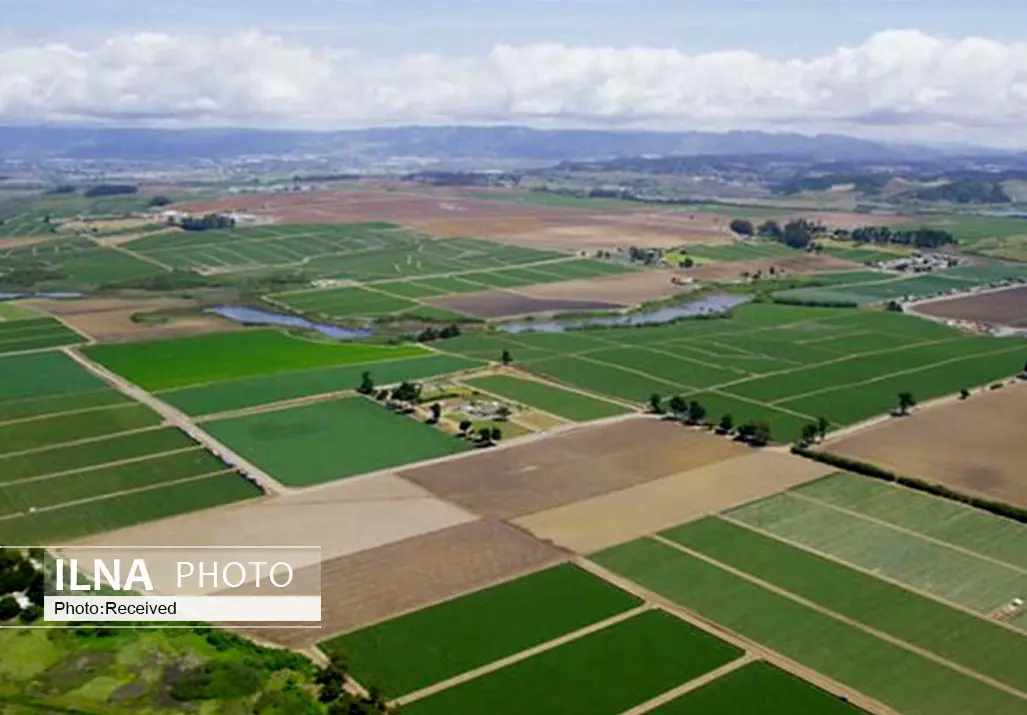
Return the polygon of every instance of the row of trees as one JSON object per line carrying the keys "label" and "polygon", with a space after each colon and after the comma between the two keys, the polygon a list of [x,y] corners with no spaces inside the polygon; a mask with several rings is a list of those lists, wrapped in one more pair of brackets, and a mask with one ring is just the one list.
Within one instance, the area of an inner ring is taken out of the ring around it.
{"label": "row of trees", "polygon": [[[41,548],[34,548],[28,553],[12,548],[1,548],[0,553],[0,622],[5,622],[17,618],[26,623],[34,622],[42,616],[42,609],[44,601],[45,583],[43,572],[34,565],[33,560],[41,565],[45,554]],[[23,609],[15,595],[23,594],[31,604]]]}
{"label": "row of trees", "polygon": [[[227,215],[215,213],[211,213],[200,217],[188,216],[183,217],[177,220],[177,224],[185,231],[195,231],[218,230],[233,229],[236,225],[236,219]],[[176,223],[175,219],[170,219],[169,222]]]}
{"label": "row of trees", "polygon": [[715,425],[707,420],[708,412],[707,408],[696,400],[689,401],[680,396],[673,396],[665,403],[659,394],[653,393],[649,399],[649,409],[653,414],[668,415],[686,424],[697,426],[707,426],[715,428],[719,434],[732,435],[738,440],[754,446],[766,446],[772,439],[771,429],[768,423],[748,420],[737,426],[732,414],[726,413],[721,416]]}
{"label": "row of trees", "polygon": [[417,342],[431,342],[437,340],[443,340],[459,336],[462,333],[457,325],[453,324],[438,330],[430,326],[426,328],[420,333],[416,337]]}
{"label": "row of trees", "polygon": [[957,241],[952,234],[946,231],[924,227],[910,230],[900,229],[893,229],[887,226],[864,226],[855,229],[850,232],[840,229],[835,232],[836,237],[849,239],[856,243],[894,244],[913,246],[920,248],[936,248],[946,245],[953,244]]}
{"label": "row of trees", "polygon": [[[920,248],[935,248],[955,243],[955,237],[947,231],[924,227],[916,229],[894,229],[890,227],[868,225],[849,231],[845,229],[836,229],[830,234],[836,238],[861,243],[892,244],[908,245]],[[818,237],[826,234],[828,230],[820,223],[801,218],[782,224],[772,220],[765,221],[757,227],[748,219],[736,218],[730,222],[730,229],[739,236],[750,237],[755,235],[780,242],[797,249],[806,249]]]}

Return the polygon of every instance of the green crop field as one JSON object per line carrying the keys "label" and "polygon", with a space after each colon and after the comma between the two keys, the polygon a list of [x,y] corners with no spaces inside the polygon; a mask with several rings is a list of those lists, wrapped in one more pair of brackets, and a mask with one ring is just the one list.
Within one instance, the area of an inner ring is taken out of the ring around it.
{"label": "green crop field", "polygon": [[1027,637],[999,625],[769,537],[717,518],[709,517],[665,532],[663,536],[690,549],[844,616],[1027,693]]}
{"label": "green crop field", "polygon": [[591,397],[536,381],[519,379],[506,376],[490,376],[463,381],[469,386],[574,421],[588,421],[628,413],[628,409],[620,405]]}
{"label": "green crop field", "polygon": [[4,301],[0,301],[0,320],[5,322],[29,319],[33,319],[41,317],[39,313],[32,309],[19,304]]}
{"label": "green crop field", "polygon": [[146,406],[135,404],[129,404],[100,410],[60,414],[26,421],[8,423],[0,428],[0,455],[15,453],[154,426],[160,424],[162,418]]}
{"label": "green crop field", "polygon": [[0,423],[62,413],[131,404],[132,400],[114,389],[99,389],[96,390],[65,395],[55,395],[36,398],[0,402]]}
{"label": "green crop field", "polygon": [[797,439],[803,425],[824,416],[835,426],[851,424],[894,410],[899,392],[909,391],[921,402],[1019,373],[1027,352],[1027,343],[1018,338],[969,337],[956,329],[900,313],[851,309],[813,308],[760,303],[735,307],[731,318],[690,320],[657,327],[596,329],[559,333],[529,332],[463,336],[437,344],[442,351],[495,360],[507,349],[519,368],[588,392],[643,405],[654,392],[664,398],[677,395],[702,402],[710,415],[730,412],[738,425],[747,420],[768,422],[777,441]]}
{"label": "green crop field", "polygon": [[1024,712],[1024,700],[963,673],[904,648],[727,571],[715,565],[654,540],[642,539],[606,551],[592,558],[600,564],[741,635],[868,696],[900,712],[957,715],[980,712],[992,715],[1012,715]]}
{"label": "green crop field", "polygon": [[403,706],[406,715],[452,715],[456,713],[488,713],[492,715],[522,715],[528,702],[533,712],[566,715],[615,715],[729,662],[742,655],[738,649],[664,612],[655,610],[647,612],[511,665]]}
{"label": "green crop field", "polygon": [[81,443],[49,448],[39,451],[0,457],[0,483],[4,483],[62,472],[86,469],[100,465],[127,460],[137,459],[151,455],[196,447],[195,443],[180,430],[170,427],[112,436]]}
{"label": "green crop field", "polygon": [[145,488],[164,483],[225,471],[226,465],[206,450],[198,449],[164,456],[160,456],[116,466],[101,467],[96,469],[8,484],[0,487],[0,516],[27,512],[32,508],[43,509],[115,493]]}
{"label": "green crop field", "polygon": [[89,286],[119,283],[166,271],[166,269],[116,249],[101,248],[96,250],[84,252],[58,264],[61,275],[59,283],[72,286]]}
{"label": "green crop field", "polygon": [[882,273],[877,274],[877,280],[833,281],[820,287],[800,287],[773,293],[775,298],[785,301],[803,301],[829,303],[852,303],[860,305],[879,303],[892,299],[925,297],[965,291],[974,286],[983,285],[999,280],[1024,277],[1019,271],[1011,270],[963,267],[924,275],[897,277]]}
{"label": "green crop field", "polygon": [[862,711],[837,697],[763,661],[758,661],[739,668],[671,702],[650,711],[653,715],[738,715],[751,712],[758,708],[759,715],[856,715]]}
{"label": "green crop field", "polygon": [[467,443],[411,418],[391,412],[382,406],[362,398],[349,398],[204,423],[204,430],[283,483],[292,486],[306,486],[404,464],[457,453],[471,449]]}
{"label": "green crop field", "polygon": [[801,255],[801,252],[775,241],[752,239],[728,244],[694,245],[678,251],[679,257],[690,257],[702,259],[709,261],[736,261]]}
{"label": "green crop field", "polygon": [[878,522],[785,492],[765,500],[741,507],[728,513],[731,518],[851,564],[984,614],[1004,605],[1027,590],[1027,574],[1014,566],[996,562]]}
{"label": "green crop field", "polygon": [[106,384],[66,355],[59,352],[29,354],[0,357],[0,403],[46,397],[71,395],[105,388]]}
{"label": "green crop field", "polygon": [[372,316],[396,313],[418,305],[414,301],[359,287],[333,289],[329,292],[318,291],[290,294],[281,294],[271,297],[276,301],[300,312],[337,317],[364,316]]}
{"label": "green crop field", "polygon": [[835,506],[939,540],[1027,570],[1027,527],[1016,522],[948,500],[853,474],[840,473],[793,490],[795,494],[831,506]]}
{"label": "green crop field", "polygon": [[85,338],[68,328],[52,317],[39,318],[0,322],[0,354],[10,353],[79,344],[85,342]]}
{"label": "green crop field", "polygon": [[640,605],[640,600],[572,565],[560,565],[335,638],[320,645],[328,653],[341,652],[348,657],[354,677],[363,684],[376,684],[394,697],[410,693],[588,626]]}
{"label": "green crop field", "polygon": [[156,391],[227,380],[339,365],[405,358],[430,354],[423,347],[412,345],[392,347],[362,344],[346,344],[323,342],[294,337],[275,329],[254,329],[241,332],[219,333],[187,338],[131,343],[92,346],[82,350],[87,356],[143,388]]}
{"label": "green crop field", "polygon": [[160,393],[161,399],[190,415],[197,416],[237,410],[266,404],[322,394],[356,389],[360,384],[363,372],[368,371],[377,385],[395,384],[404,380],[415,381],[479,367],[482,363],[455,356],[425,354],[428,356],[405,359],[393,359],[320,369],[296,371],[246,379],[222,382]]}
{"label": "green crop field", "polygon": [[163,485],[140,491],[55,508],[0,520],[0,543],[29,544],[57,544],[89,535],[261,496],[260,489],[233,472],[224,472],[203,478],[185,482]]}

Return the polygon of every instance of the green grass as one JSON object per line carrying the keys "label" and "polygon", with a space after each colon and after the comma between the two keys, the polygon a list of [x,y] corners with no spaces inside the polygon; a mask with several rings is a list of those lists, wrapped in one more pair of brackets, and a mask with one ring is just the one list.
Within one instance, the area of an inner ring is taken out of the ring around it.
{"label": "green grass", "polygon": [[39,318],[40,314],[33,309],[14,303],[4,301],[0,301],[0,320],[7,321],[13,321]]}
{"label": "green grass", "polygon": [[645,538],[604,552],[593,558],[606,567],[727,628],[901,712],[941,715],[964,715],[968,713],[988,713],[992,715],[1014,715],[1024,712],[1023,700],[875,636],[676,549]]}
{"label": "green grass", "polygon": [[147,490],[53,509],[13,518],[0,519],[0,543],[31,544],[58,544],[62,542],[146,522],[257,497],[261,495],[260,489],[235,473],[222,473],[199,480],[163,486]]}
{"label": "green grass", "polygon": [[37,417],[79,410],[83,410],[130,404],[132,400],[123,394],[113,389],[99,389],[94,391],[65,395],[55,395],[29,399],[0,402],[0,422]]}
{"label": "green grass", "polygon": [[1027,693],[1027,637],[986,620],[740,526],[712,517],[669,530],[664,536],[691,549],[832,611]]}
{"label": "green grass", "polygon": [[192,451],[157,457],[117,466],[103,467],[64,475],[0,486],[0,516],[27,511],[31,508],[40,509],[114,493],[148,487],[167,482],[223,471],[228,467],[206,450],[198,448]]}
{"label": "green grass", "polygon": [[340,652],[348,657],[354,677],[363,684],[375,684],[396,698],[551,640],[640,605],[640,600],[572,565],[560,565],[335,638],[320,645],[328,653]]}
{"label": "green grass", "polygon": [[411,418],[390,412],[382,406],[362,398],[348,398],[205,423],[203,429],[283,483],[292,486],[306,486],[404,464],[462,452],[470,448],[468,444]]}
{"label": "green grass", "polygon": [[274,329],[257,329],[241,332],[219,333],[187,338],[146,342],[91,346],[83,351],[92,359],[143,388],[155,391],[206,383],[322,367],[411,357],[429,354],[423,347],[413,345],[392,347],[363,344],[340,344],[296,338]]}
{"label": "green grass", "polygon": [[0,428],[0,455],[13,453],[154,426],[161,422],[162,418],[146,406],[135,404],[95,411],[55,415],[35,420],[12,423]]}
{"label": "green grass", "polygon": [[236,410],[277,402],[332,392],[356,389],[360,384],[363,371],[369,371],[377,385],[395,384],[404,380],[414,381],[482,366],[480,362],[452,356],[431,355],[426,357],[385,360],[373,363],[360,363],[338,367],[290,372],[260,377],[230,381],[161,393],[161,399],[190,415],[196,416]]}
{"label": "green grass", "polygon": [[506,376],[491,376],[464,381],[467,385],[529,406],[567,419],[581,422],[609,417],[627,413],[628,409],[619,405],[539,382],[514,378]]}
{"label": "green grass", "polygon": [[744,666],[650,712],[654,715],[737,715],[756,712],[757,707],[759,715],[855,715],[864,711],[823,690],[763,661],[759,661]]}
{"label": "green grass", "polygon": [[988,613],[1027,591],[1027,575],[1017,570],[892,527],[793,496],[787,492],[728,512],[732,518],[853,565],[981,613]]}
{"label": "green grass", "polygon": [[742,655],[738,649],[662,611],[650,611],[489,674],[404,706],[406,715],[452,715],[456,713],[488,713],[492,715],[522,715],[528,702],[532,712],[566,715],[614,715],[727,663]]}
{"label": "green grass", "polygon": [[178,429],[169,427],[160,429],[120,435],[78,444],[63,446],[25,454],[0,457],[0,484],[55,473],[83,469],[119,461],[145,457],[149,455],[195,447],[196,443]]}
{"label": "green grass", "polygon": [[10,401],[53,396],[66,396],[105,388],[106,384],[100,379],[80,366],[71,358],[60,352],[49,352],[36,354],[11,356],[0,358],[0,404]]}
{"label": "green grass", "polygon": [[1027,570],[1027,527],[1017,522],[941,498],[854,474],[840,473],[793,490],[797,494],[862,514],[989,557]]}

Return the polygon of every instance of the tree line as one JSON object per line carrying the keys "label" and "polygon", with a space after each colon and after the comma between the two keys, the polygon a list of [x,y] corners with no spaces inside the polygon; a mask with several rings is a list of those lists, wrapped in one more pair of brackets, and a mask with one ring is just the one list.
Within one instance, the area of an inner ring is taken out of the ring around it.
{"label": "tree line", "polygon": [[649,398],[648,407],[651,414],[664,415],[688,425],[713,428],[719,434],[733,436],[737,440],[756,447],[766,446],[772,439],[771,427],[767,422],[747,420],[738,426],[732,413],[724,413],[715,423],[708,421],[708,409],[696,400],[689,401],[680,396],[674,396],[665,402],[661,395],[654,393]]}
{"label": "tree line", "polygon": [[836,229],[829,233],[823,224],[803,218],[790,221],[783,225],[773,220],[768,220],[756,226],[749,219],[737,218],[730,221],[730,229],[737,235],[747,237],[757,236],[779,242],[799,250],[805,250],[816,247],[814,243],[817,238],[828,235],[841,240],[848,240],[858,244],[868,243],[909,245],[918,248],[935,248],[956,243],[955,237],[947,231],[926,227],[914,229],[898,229],[881,225],[867,225],[852,230]]}
{"label": "tree line", "polygon": [[200,217],[186,216],[181,218],[176,221],[172,219],[168,223],[177,223],[184,231],[199,231],[233,229],[236,225],[236,218],[227,215],[215,213],[211,213]]}

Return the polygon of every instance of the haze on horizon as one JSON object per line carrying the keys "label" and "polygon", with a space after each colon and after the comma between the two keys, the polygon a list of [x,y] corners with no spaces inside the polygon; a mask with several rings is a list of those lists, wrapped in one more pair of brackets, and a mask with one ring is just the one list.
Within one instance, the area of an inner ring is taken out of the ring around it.
{"label": "haze on horizon", "polygon": [[178,0],[173,9],[134,0],[7,0],[0,37],[0,124],[61,123],[175,127],[224,126],[322,129],[404,124],[522,124],[531,126],[825,132],[916,142],[966,142],[1016,148],[1027,147],[1019,127],[1027,114],[1027,7],[993,0],[971,3],[931,0],[616,0],[434,0],[429,6],[422,0],[217,0]]}

